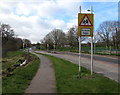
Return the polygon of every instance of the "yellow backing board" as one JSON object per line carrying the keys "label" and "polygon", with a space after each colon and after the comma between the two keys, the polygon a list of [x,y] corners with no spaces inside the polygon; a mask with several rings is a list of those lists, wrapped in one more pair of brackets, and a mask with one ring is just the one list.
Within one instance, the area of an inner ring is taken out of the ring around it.
{"label": "yellow backing board", "polygon": [[78,13],[78,36],[83,37],[93,37],[94,27],[94,14],[88,14]]}

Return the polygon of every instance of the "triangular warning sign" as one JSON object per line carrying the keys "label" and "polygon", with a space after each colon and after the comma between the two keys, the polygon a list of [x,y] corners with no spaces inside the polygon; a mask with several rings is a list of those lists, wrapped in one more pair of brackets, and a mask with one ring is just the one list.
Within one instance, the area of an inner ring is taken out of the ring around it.
{"label": "triangular warning sign", "polygon": [[80,26],[93,26],[87,15],[85,15],[81,21],[79,25]]}

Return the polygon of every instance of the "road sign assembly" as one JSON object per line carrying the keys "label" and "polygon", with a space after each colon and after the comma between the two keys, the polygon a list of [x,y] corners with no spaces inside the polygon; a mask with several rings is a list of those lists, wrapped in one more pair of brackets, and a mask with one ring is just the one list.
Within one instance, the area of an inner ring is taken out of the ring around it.
{"label": "road sign assembly", "polygon": [[94,27],[94,18],[93,9],[91,5],[91,11],[90,9],[91,13],[81,13],[81,5],[80,7],[80,13],[78,13],[78,29],[79,43],[79,79],[81,76],[80,77],[81,69],[81,37],[91,37],[91,76],[93,73],[93,41]]}
{"label": "road sign assembly", "polygon": [[81,37],[93,37],[94,23],[94,14],[90,14],[78,13],[78,35]]}

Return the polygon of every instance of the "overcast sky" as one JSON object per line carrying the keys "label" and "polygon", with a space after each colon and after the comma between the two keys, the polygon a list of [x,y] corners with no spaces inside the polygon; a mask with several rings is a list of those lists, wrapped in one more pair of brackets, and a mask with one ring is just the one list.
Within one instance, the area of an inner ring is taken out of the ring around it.
{"label": "overcast sky", "polygon": [[88,8],[89,10],[92,5],[93,7],[93,8],[95,16],[95,30],[96,30],[101,22],[108,20],[118,20],[118,1],[120,0],[100,0],[103,2],[97,2],[98,0],[56,0],[29,0],[29,3],[28,0],[12,0],[8,2],[9,1],[4,0],[0,0],[0,22],[7,24],[9,24],[15,31],[15,33],[18,37],[30,39],[32,43],[39,42],[42,38],[43,40],[44,36],[55,28],[57,28],[61,29],[65,32],[67,32],[69,28],[75,25],[77,25],[78,21],[78,17],[79,7],[81,4],[82,8],[82,12],[87,12]]}

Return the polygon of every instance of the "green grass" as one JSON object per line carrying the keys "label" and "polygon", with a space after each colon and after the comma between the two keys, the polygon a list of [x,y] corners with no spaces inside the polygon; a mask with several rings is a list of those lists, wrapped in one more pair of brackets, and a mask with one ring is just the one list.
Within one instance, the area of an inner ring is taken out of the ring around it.
{"label": "green grass", "polygon": [[[30,62],[30,63],[23,67],[19,67],[13,71],[11,76],[7,77],[3,77],[2,86],[3,94],[10,93],[24,93],[25,89],[29,86],[30,82],[36,73],[38,68],[39,68],[39,64],[40,62],[39,58],[34,55],[31,54],[31,56],[32,56],[34,60]],[[19,57],[23,55],[24,54],[26,53],[22,51],[18,51],[16,52],[12,52],[8,54],[8,56],[11,60],[17,57]]]}
{"label": "green grass", "polygon": [[48,55],[44,55],[46,56],[51,60],[52,60],[54,67],[56,79],[57,85],[56,83],[58,93],[118,93],[118,83],[105,77],[101,75],[95,74],[94,72],[93,77],[93,78],[91,77],[90,72],[90,71],[82,67],[81,79],[79,79],[77,78],[78,74],[78,65],[72,63],[68,61],[58,58]]}
{"label": "green grass", "polygon": [[11,58],[17,56],[23,56],[21,55],[25,54],[25,52],[21,50],[18,51],[8,52],[6,57],[9,58]]}

